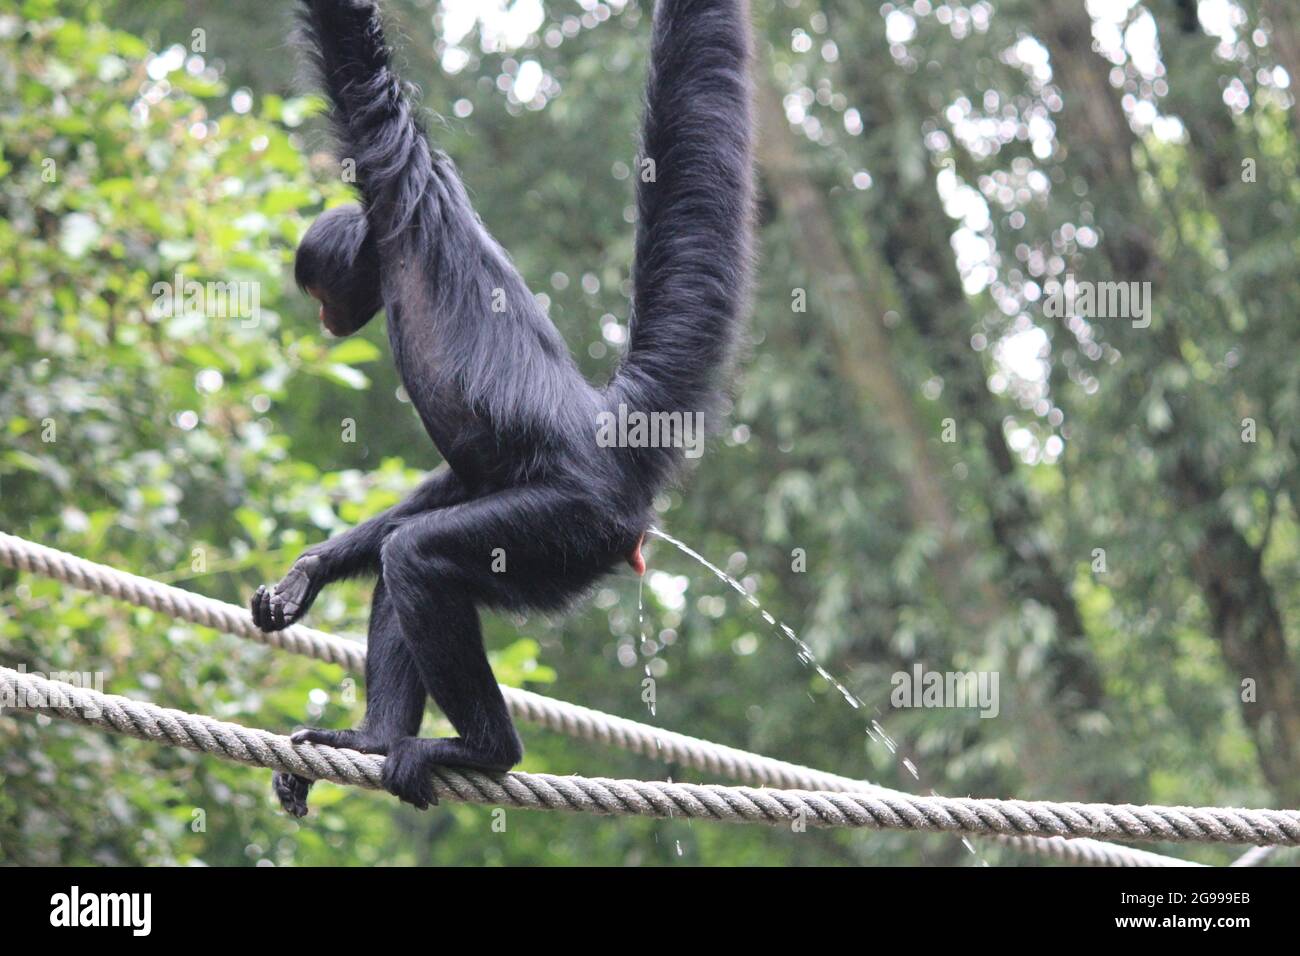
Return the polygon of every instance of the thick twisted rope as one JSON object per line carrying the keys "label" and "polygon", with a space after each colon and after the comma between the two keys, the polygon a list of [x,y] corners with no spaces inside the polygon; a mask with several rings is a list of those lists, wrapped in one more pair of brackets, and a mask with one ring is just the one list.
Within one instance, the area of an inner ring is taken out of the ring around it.
{"label": "thick twisted rope", "polygon": [[[521,773],[489,774],[436,767],[433,788],[438,797],[477,804],[506,805],[530,809],[752,823],[956,833],[978,836],[1098,837],[1164,841],[1300,845],[1300,811],[1117,805],[913,796],[904,793],[783,790]],[[370,789],[381,788],[383,757],[319,745],[294,743],[287,737],[50,680],[0,666],[0,704],[22,712],[33,711],[143,739],[222,757],[237,762]]]}
{"label": "thick twisted rope", "polygon": [[[363,644],[298,624],[269,634],[256,627],[246,609],[71,555],[0,531],[0,564],[52,579],[269,646],[341,666],[359,674],[364,673],[366,649]],[[862,790],[872,785],[662,729],[502,684],[501,690],[514,717],[579,739],[606,744],[667,763],[683,765],[746,783],[802,789]]]}
{"label": "thick twisted rope", "polygon": [[[14,536],[0,532],[0,564],[40,575],[260,643],[364,672],[365,645],[300,625],[269,633],[259,630],[243,608],[119,570]],[[679,764],[743,782],[787,788],[900,795],[887,788],[728,747],[503,685],[502,693],[516,718],[580,739],[608,744],[671,764]],[[1030,852],[1064,861],[1107,866],[1184,866],[1184,860],[1085,839],[1053,840],[1030,838],[1005,841]]]}

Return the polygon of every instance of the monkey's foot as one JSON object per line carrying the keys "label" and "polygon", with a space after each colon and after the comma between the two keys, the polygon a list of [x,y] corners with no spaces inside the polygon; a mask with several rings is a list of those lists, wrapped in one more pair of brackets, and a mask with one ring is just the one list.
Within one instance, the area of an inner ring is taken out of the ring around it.
{"label": "monkey's foot", "polygon": [[276,772],[273,776],[273,789],[283,809],[294,817],[304,817],[308,811],[307,800],[309,791],[314,781],[294,774],[283,772]]}
{"label": "monkey's foot", "polygon": [[433,790],[432,772],[435,762],[424,745],[431,742],[413,738],[404,738],[394,742],[389,746],[382,772],[382,783],[387,790],[401,800],[423,810],[439,802]]}
{"label": "monkey's foot", "polygon": [[385,739],[361,729],[334,730],[318,728],[303,728],[290,735],[293,743],[312,743],[353,750],[364,753],[384,755],[388,753],[391,740]]}
{"label": "monkey's foot", "polygon": [[264,585],[259,587],[250,601],[250,608],[254,624],[265,632],[284,629],[299,619],[307,610],[319,592],[323,582],[318,582],[321,559],[312,553],[299,558],[280,582],[268,588]]}
{"label": "monkey's foot", "polygon": [[[360,729],[334,730],[315,728],[303,728],[291,735],[292,743],[312,743],[382,755],[387,753],[389,742]],[[306,815],[308,793],[314,781],[291,773],[276,772],[273,777],[273,789],[284,810],[294,816],[301,817]]]}
{"label": "monkey's foot", "polygon": [[382,775],[383,786],[400,799],[421,809],[439,803],[433,789],[433,770],[439,766],[461,767],[494,773],[507,771],[522,759],[523,749],[512,727],[509,736],[500,747],[487,747],[468,743],[462,738],[426,738],[406,737],[390,742]]}

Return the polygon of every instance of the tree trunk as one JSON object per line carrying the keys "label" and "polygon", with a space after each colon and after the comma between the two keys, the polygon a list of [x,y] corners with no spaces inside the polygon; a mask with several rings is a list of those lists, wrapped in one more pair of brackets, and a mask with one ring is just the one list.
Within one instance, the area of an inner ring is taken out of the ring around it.
{"label": "tree trunk", "polygon": [[[878,193],[885,197],[877,220],[884,226],[883,253],[900,286],[906,318],[924,340],[933,366],[944,378],[946,395],[960,425],[974,424],[979,441],[999,481],[985,500],[992,537],[1000,551],[1010,594],[1045,606],[1055,617],[1056,635],[1048,662],[1057,710],[1063,716],[1102,708],[1104,688],[1068,578],[1050,548],[1042,520],[1022,481],[1016,458],[1007,443],[999,400],[988,390],[983,362],[969,344],[973,318],[948,240],[955,226],[944,210],[934,180],[924,165],[919,175],[906,175],[898,149],[875,164]],[[924,105],[899,102],[904,94],[894,76],[873,75],[869,60],[852,60],[840,68],[848,84],[877,127],[898,131],[889,141],[905,139],[923,153],[921,129],[904,127],[899,118],[925,116]]]}
{"label": "tree trunk", "polygon": [[883,319],[884,313],[899,306],[899,295],[883,262],[866,269],[856,269],[837,238],[835,222],[820,191],[808,178],[777,91],[767,82],[759,82],[756,96],[760,123],[759,160],[780,208],[798,233],[798,252],[818,282],[817,292],[834,346],[836,369],[860,401],[876,410],[907,458],[897,469],[903,477],[906,506],[914,527],[933,531],[939,542],[939,552],[931,564],[944,599],[967,623],[983,628],[1002,611],[998,595],[985,587],[977,609],[972,603],[975,555],[964,545],[948,494],[937,478],[941,468],[928,444],[933,440],[920,423],[910,394],[898,376]]}
{"label": "tree trunk", "polygon": [[[1262,772],[1279,798],[1291,806],[1300,804],[1300,683],[1288,652],[1273,590],[1263,573],[1260,555],[1230,522],[1220,503],[1225,487],[1219,471],[1186,446],[1174,452],[1169,446],[1186,426],[1190,414],[1185,402],[1170,400],[1172,422],[1151,440],[1165,446],[1160,473],[1182,506],[1207,515],[1191,561],[1192,575],[1208,607],[1211,624],[1228,664],[1238,678],[1258,681],[1258,703],[1242,702],[1244,720],[1253,734]],[[1045,0],[1034,5],[1040,39],[1048,46],[1056,82],[1065,95],[1065,107],[1060,116],[1069,155],[1102,198],[1094,202],[1105,237],[1101,247],[1116,279],[1149,282],[1159,296],[1166,271],[1146,222],[1132,157],[1137,142],[1107,77],[1109,67],[1091,48],[1091,21],[1083,5],[1071,0]],[[1152,342],[1126,350],[1126,361],[1134,362],[1143,349],[1159,351],[1159,362],[1183,362],[1177,331],[1167,324],[1145,330]]]}

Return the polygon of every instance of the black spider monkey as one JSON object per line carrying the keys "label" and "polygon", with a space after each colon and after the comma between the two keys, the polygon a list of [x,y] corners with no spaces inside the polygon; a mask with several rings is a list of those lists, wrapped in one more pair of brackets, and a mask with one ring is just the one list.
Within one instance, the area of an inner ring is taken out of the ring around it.
{"label": "black spider monkey", "polygon": [[[386,755],[383,783],[393,794],[423,809],[434,799],[431,768],[440,764],[504,771],[520,761],[523,749],[486,656],[476,608],[558,610],[626,559],[641,573],[640,547],[656,493],[675,477],[681,449],[598,447],[597,415],[617,409],[688,413],[715,410],[747,304],[753,212],[748,0],[659,0],[655,13],[644,125],[629,350],[609,384],[596,389],[583,380],[560,335],[474,211],[451,160],[430,148],[412,107],[410,92],[394,71],[374,0],[303,0],[306,45],[328,98],[341,156],[354,158],[361,203],[324,212],[310,227],[296,252],[295,279],[320,305],[321,322],[337,336],[355,332],[384,307],[395,364],[412,403],[446,463],[401,504],[302,554],[279,584],[259,588],[251,602],[254,621],[264,630],[282,629],[301,617],[325,584],[353,575],[377,575],[369,626],[366,718],[355,730],[302,729],[293,738]],[[273,786],[286,811],[305,815],[309,780],[281,772]],[[458,738],[418,738],[427,693],[459,733]],[[492,570],[504,552],[506,571]]]}

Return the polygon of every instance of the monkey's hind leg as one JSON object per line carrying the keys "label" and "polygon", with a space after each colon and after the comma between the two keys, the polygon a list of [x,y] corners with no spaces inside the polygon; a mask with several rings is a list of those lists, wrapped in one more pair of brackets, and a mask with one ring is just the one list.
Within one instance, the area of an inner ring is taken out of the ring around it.
{"label": "monkey's hind leg", "polygon": [[[426,697],[420,675],[402,638],[395,608],[381,578],[374,593],[368,631],[366,670],[366,714],[361,727],[349,730],[304,728],[291,735],[295,743],[309,742],[356,750],[364,753],[387,754],[393,743],[418,733]],[[313,781],[294,774],[278,772],[273,776],[273,789],[283,808],[293,816],[306,815],[308,793]]]}
{"label": "monkey's hind leg", "polygon": [[[487,658],[475,602],[508,606],[539,606],[589,579],[582,571],[578,538],[586,522],[572,500],[553,490],[534,486],[508,490],[414,518],[388,537],[382,553],[383,574],[398,615],[402,636],[429,694],[457,731],[459,738],[422,739],[411,736],[390,745],[384,769],[384,786],[401,799],[424,809],[434,800],[432,771],[436,766],[451,765],[490,771],[506,771],[522,759],[523,747]],[[512,573],[493,573],[493,551],[506,546]]]}
{"label": "monkey's hind leg", "polygon": [[[460,736],[456,738],[421,738],[412,734],[389,744],[383,771],[384,787],[401,799],[423,809],[438,801],[433,790],[433,767],[444,764],[491,771],[506,771],[522,759],[523,748],[487,658],[476,609],[471,599],[450,585],[433,583],[422,593],[409,589],[395,602],[399,608],[409,606],[409,616],[416,619],[417,638],[406,642],[426,689]],[[435,599],[428,592],[441,588]]]}

